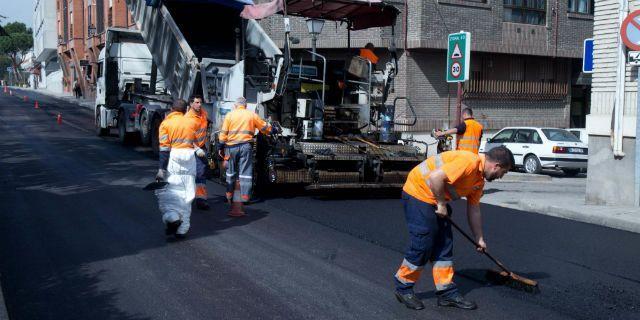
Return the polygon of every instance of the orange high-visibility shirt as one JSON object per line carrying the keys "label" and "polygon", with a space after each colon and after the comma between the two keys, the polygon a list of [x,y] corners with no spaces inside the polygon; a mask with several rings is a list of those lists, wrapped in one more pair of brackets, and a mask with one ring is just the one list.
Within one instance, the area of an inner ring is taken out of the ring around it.
{"label": "orange high-visibility shirt", "polygon": [[227,145],[234,145],[251,141],[255,133],[256,129],[265,134],[271,133],[271,125],[262,119],[254,112],[248,110],[244,107],[238,107],[226,115],[219,135],[219,141]]}
{"label": "orange high-visibility shirt", "polygon": [[480,142],[482,135],[483,130],[483,126],[472,118],[468,118],[464,122],[466,128],[463,134],[458,134],[456,150],[464,150],[472,152],[477,154],[479,152]]}
{"label": "orange high-visibility shirt", "polygon": [[432,171],[438,168],[442,169],[447,177],[445,191],[445,197],[446,201],[456,200],[458,198],[465,197],[470,204],[479,204],[483,192],[484,184],[484,172],[485,156],[472,153],[468,151],[448,151],[431,157],[427,159],[410,171],[406,182],[402,190],[417,199],[430,204],[437,204],[437,200],[427,184],[427,181]]}
{"label": "orange high-visibility shirt", "polygon": [[208,115],[206,111],[202,107],[199,113],[194,110],[190,109],[184,116],[193,121],[196,129],[195,134],[195,142],[198,147],[203,148],[206,142],[207,129],[208,125]]}
{"label": "orange high-visibility shirt", "polygon": [[172,112],[167,115],[160,125],[159,132],[159,137],[160,151],[169,151],[174,148],[177,149],[181,149],[194,148],[193,144],[195,141],[195,129],[193,121],[186,118],[183,113],[177,112]]}
{"label": "orange high-visibility shirt", "polygon": [[360,57],[364,58],[368,60],[373,64],[377,64],[379,59],[377,55],[371,50],[369,49],[363,48],[361,49],[360,50]]}

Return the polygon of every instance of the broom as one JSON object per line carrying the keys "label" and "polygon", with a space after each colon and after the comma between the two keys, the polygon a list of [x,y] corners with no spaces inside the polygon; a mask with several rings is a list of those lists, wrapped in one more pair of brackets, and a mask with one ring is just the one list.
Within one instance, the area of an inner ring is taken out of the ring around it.
{"label": "broom", "polygon": [[[505,285],[517,289],[532,293],[538,293],[539,291],[538,283],[535,281],[518,275],[512,272],[504,266],[505,265],[496,259],[485,250],[481,251],[503,271],[487,270],[485,277],[494,283]],[[476,246],[476,248],[480,248],[480,245],[474,240],[464,231],[447,215],[446,217],[453,226],[468,240]]]}

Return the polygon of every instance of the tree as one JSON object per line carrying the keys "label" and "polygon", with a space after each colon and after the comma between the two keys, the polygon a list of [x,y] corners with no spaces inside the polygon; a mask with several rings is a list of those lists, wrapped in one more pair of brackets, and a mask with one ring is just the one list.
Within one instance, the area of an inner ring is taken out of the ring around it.
{"label": "tree", "polygon": [[33,46],[32,30],[23,23],[17,22],[5,24],[4,29],[9,36],[0,37],[0,55],[5,55],[10,59],[14,72],[17,76],[19,81],[23,80],[18,68],[21,64],[25,62],[26,54]]}

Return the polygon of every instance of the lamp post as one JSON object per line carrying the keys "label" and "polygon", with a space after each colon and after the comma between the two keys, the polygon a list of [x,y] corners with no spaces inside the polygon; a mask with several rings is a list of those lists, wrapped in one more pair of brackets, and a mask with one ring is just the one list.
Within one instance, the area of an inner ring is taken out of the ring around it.
{"label": "lamp post", "polygon": [[324,20],[320,19],[312,18],[310,18],[306,20],[308,31],[312,37],[312,51],[314,55],[312,55],[312,61],[316,61],[316,55],[315,57],[316,49],[316,45],[317,37],[322,31],[323,26],[324,24]]}

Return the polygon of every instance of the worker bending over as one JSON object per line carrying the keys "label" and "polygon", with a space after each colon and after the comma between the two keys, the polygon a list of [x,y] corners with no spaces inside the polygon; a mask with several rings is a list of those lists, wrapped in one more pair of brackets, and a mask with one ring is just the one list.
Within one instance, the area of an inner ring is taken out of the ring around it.
{"label": "worker bending over", "polygon": [[414,293],[413,288],[428,261],[432,262],[432,271],[439,306],[451,306],[466,309],[473,309],[477,307],[475,303],[467,300],[460,294],[453,280],[454,273],[452,252],[453,242],[451,225],[448,216],[450,207],[447,203],[465,196],[467,201],[467,217],[472,232],[480,246],[477,250],[487,249],[483,236],[481,212],[479,204],[483,191],[485,180],[489,181],[502,178],[504,174],[514,167],[514,159],[512,153],[503,145],[480,155],[465,151],[448,151],[429,158],[413,169],[409,174],[402,193],[405,217],[409,232],[410,242],[403,261],[395,275],[396,298],[409,308],[418,310],[425,308],[422,302]]}

